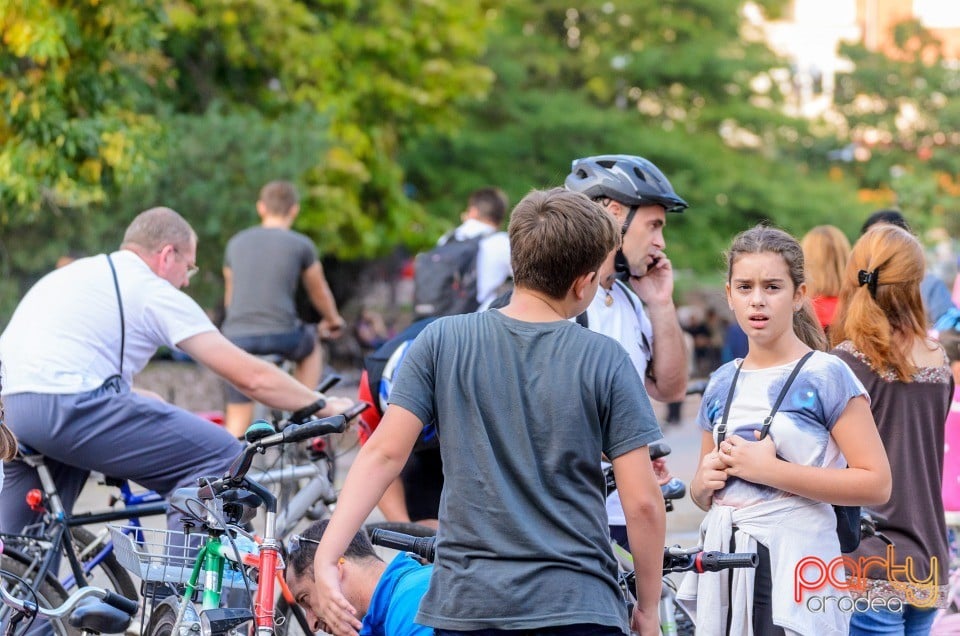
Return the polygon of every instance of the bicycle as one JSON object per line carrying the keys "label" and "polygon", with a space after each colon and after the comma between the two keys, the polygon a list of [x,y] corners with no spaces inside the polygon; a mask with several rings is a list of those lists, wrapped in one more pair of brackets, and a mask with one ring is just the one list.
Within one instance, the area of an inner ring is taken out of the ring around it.
{"label": "bicycle", "polygon": [[49,573],[56,581],[55,561],[62,555],[69,569],[57,583],[66,592],[95,583],[98,587],[109,587],[122,596],[137,599],[136,587],[127,573],[117,562],[105,531],[96,535],[82,526],[127,520],[132,533],[141,526],[140,517],[166,514],[166,503],[159,494],[151,491],[134,493],[127,482],[104,477],[102,483],[119,488],[119,496],[112,494],[109,507],[101,510],[72,514],[66,511],[44,457],[21,444],[20,459],[36,470],[43,489],[28,492],[26,503],[36,512],[44,514],[41,521],[24,529],[20,534],[2,533],[0,537],[9,547],[0,558],[0,568],[7,570],[29,581],[43,581]]}
{"label": "bicycle", "polygon": [[[126,480],[103,477],[101,483],[118,488],[119,493],[111,496],[108,508],[89,512],[69,514],[64,508],[49,468],[41,454],[21,445],[21,459],[36,470],[43,489],[29,492],[26,503],[35,511],[43,513],[43,519],[20,534],[0,534],[13,550],[0,557],[0,566],[29,581],[43,581],[47,574],[54,574],[53,565],[59,554],[70,567],[59,581],[60,587],[69,592],[76,586],[94,585],[109,588],[128,598],[138,599],[137,586],[114,556],[114,540],[106,528],[95,534],[83,526],[124,521],[125,533],[135,538],[142,524],[139,518],[167,514],[167,503],[159,494],[152,491],[134,493]],[[251,474],[258,482],[270,486],[280,484],[296,492],[288,500],[277,518],[278,537],[287,536],[305,517],[322,518],[329,516],[338,494],[332,483],[334,458],[322,445],[313,444],[307,452],[305,461],[273,467]],[[305,409],[290,416],[288,422],[309,418]]]}
{"label": "bicycle", "polygon": [[[27,594],[33,596],[35,600],[25,600],[10,593],[6,588],[5,579],[12,578],[9,572],[0,571],[0,601],[4,609],[2,619],[4,636],[15,636],[28,630],[37,616],[45,618],[52,624],[67,624],[78,630],[82,636],[95,636],[102,633],[123,633],[129,625],[138,608],[136,603],[101,588],[89,587],[78,589],[56,606],[50,605],[48,599],[34,593],[26,587]],[[91,603],[86,599],[100,599]]]}
{"label": "bicycle", "polygon": [[[715,572],[725,569],[747,567],[757,567],[759,560],[755,553],[737,553],[705,552],[699,547],[685,549],[675,546],[664,548],[662,574],[666,575],[670,573],[692,571],[700,573],[707,572]],[[375,528],[370,534],[371,542],[375,545],[401,551],[411,552],[427,563],[433,563],[436,554],[435,537],[417,537]],[[632,615],[636,600],[633,591],[635,587],[635,572],[631,569],[626,571],[621,571],[618,582],[627,607],[628,615]],[[662,595],[660,609],[661,631],[665,636],[677,633],[676,624],[672,625],[664,615],[664,598]],[[666,609],[672,608],[673,598]]]}
{"label": "bicycle", "polygon": [[[287,427],[278,433],[266,422],[255,423],[246,433],[248,444],[223,478],[201,479],[200,487],[179,489],[171,498],[170,506],[183,514],[190,525],[201,529],[202,545],[194,546],[191,526],[185,532],[146,530],[137,542],[119,528],[110,528],[118,545],[118,557],[125,567],[137,573],[143,581],[144,598],[151,597],[149,621],[146,621],[147,602],[143,604],[147,635],[160,636],[200,630],[212,635],[224,634],[241,624],[254,620],[257,632],[264,636],[274,633],[277,621],[275,593],[278,586],[291,606],[293,601],[280,574],[283,567],[277,530],[277,498],[264,486],[247,475],[255,456],[272,447],[343,431],[349,419],[359,414],[367,405],[360,404],[341,415]],[[252,595],[254,586],[257,592],[251,609],[220,607],[224,588],[246,589]],[[265,509],[265,531],[262,537],[253,537],[240,526],[252,519],[260,506]],[[193,603],[199,593],[199,608]]]}

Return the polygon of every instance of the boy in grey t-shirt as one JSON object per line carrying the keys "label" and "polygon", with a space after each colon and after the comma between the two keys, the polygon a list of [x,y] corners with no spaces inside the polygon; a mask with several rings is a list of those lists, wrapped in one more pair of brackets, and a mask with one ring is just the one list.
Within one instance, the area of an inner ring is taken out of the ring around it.
{"label": "boy in grey t-shirt", "polygon": [[411,347],[395,381],[385,418],[355,460],[315,560],[315,579],[325,622],[338,634],[355,634],[361,625],[357,611],[340,591],[338,561],[350,540],[404,464],[424,423],[437,419],[445,482],[440,507],[436,567],[416,620],[442,635],[484,630],[535,630],[539,634],[627,634],[630,624],[616,581],[616,563],[609,544],[602,475],[598,460],[602,452],[611,458],[622,495],[639,587],[633,626],[641,634],[656,634],[664,533],[664,509],[646,446],[662,436],[642,384],[625,350],[616,342],[567,320],[583,310],[596,294],[598,267],[617,245],[619,232],[611,216],[581,194],[556,189],[529,193],[514,209],[509,230],[516,290],[504,309],[441,319],[430,325]]}

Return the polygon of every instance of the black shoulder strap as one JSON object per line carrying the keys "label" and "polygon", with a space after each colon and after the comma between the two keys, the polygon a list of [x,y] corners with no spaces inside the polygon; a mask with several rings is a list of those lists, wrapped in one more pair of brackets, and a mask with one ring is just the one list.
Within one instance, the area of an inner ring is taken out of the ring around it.
{"label": "black shoulder strap", "polygon": [[617,277],[614,281],[614,284],[619,285],[622,289],[627,299],[630,304],[632,309],[636,312],[637,308],[636,304],[633,298],[633,292],[627,284]]}
{"label": "black shoulder strap", "polygon": [[[815,352],[811,350],[804,355],[796,364],[790,374],[780,392],[777,399],[772,408],[770,414],[765,417],[761,431],[761,439],[765,438],[769,431],[774,416],[778,411],[789,389],[803,366]],[[742,364],[741,359],[741,365],[737,365],[735,373],[731,383],[720,424],[717,429],[718,438],[717,442],[718,444],[724,440],[727,432],[727,421],[736,385],[740,372]]]}
{"label": "black shoulder strap", "polygon": [[585,309],[582,313],[576,316],[575,320],[577,324],[584,328],[589,328],[587,312]]}
{"label": "black shoulder strap", "polygon": [[120,321],[121,335],[121,342],[119,368],[119,375],[122,378],[125,347],[125,324],[124,313],[116,270],[111,258],[110,254],[105,254],[111,270],[118,304]]}
{"label": "black shoulder strap", "polygon": [[[652,362],[653,358],[653,349],[649,340],[641,328],[640,333],[641,335],[642,347],[646,350],[648,362],[646,375],[652,379],[655,379]],[[613,282],[620,286],[630,304],[633,311],[637,314],[637,306],[634,297],[634,293],[627,283],[617,277]]]}

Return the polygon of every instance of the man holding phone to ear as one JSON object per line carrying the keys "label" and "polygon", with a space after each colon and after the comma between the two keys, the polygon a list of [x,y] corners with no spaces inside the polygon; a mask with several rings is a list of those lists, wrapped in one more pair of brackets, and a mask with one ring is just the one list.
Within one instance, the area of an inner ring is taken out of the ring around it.
{"label": "man holding phone to ear", "polygon": [[[684,399],[688,373],[686,352],[682,332],[673,300],[673,276],[671,263],[664,252],[665,242],[663,232],[667,212],[682,212],[688,204],[675,193],[669,181],[653,163],[639,156],[621,155],[600,155],[575,160],[565,182],[565,188],[584,194],[601,205],[616,218],[621,227],[622,245],[599,271],[600,283],[595,298],[577,321],[592,330],[617,340],[627,351],[651,398],[663,402],[678,401]],[[618,496],[614,492],[606,501],[612,537],[626,547],[625,520]],[[659,471],[667,472],[661,463]]]}

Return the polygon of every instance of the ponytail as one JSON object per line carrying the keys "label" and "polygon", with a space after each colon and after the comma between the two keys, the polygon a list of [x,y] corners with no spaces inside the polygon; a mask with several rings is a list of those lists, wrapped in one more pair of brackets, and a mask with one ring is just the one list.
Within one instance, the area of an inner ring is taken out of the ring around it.
{"label": "ponytail", "polygon": [[913,341],[926,339],[926,321],[920,289],[920,282],[924,274],[925,262],[922,248],[915,237],[894,225],[880,224],[873,227],[858,240],[853,249],[845,272],[837,312],[830,331],[831,340],[836,345],[848,339],[865,356],[872,368],[878,372],[893,370],[900,382],[910,382],[917,370],[910,353]]}
{"label": "ponytail", "polygon": [[812,349],[819,351],[826,351],[828,347],[828,343],[826,335],[822,327],[816,317],[811,301],[805,297],[800,309],[793,314],[793,330],[799,339]]}

